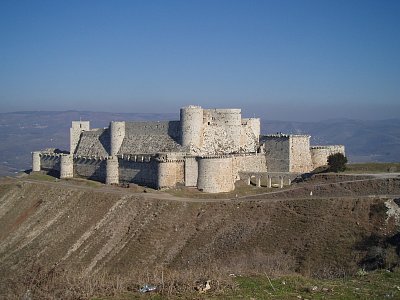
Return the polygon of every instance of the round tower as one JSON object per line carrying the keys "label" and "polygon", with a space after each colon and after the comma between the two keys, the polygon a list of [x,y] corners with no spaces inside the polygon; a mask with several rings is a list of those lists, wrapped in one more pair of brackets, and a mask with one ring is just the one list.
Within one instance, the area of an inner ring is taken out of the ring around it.
{"label": "round tower", "polygon": [[190,106],[181,108],[180,113],[181,135],[181,142],[182,146],[189,146],[191,145],[197,147],[201,147],[201,136],[203,121],[203,109],[199,106]]}
{"label": "round tower", "polygon": [[210,193],[228,192],[234,190],[233,168],[233,164],[232,157],[213,157],[207,158],[200,158],[198,165],[198,177],[197,186],[199,190]]}
{"label": "round tower", "polygon": [[60,178],[73,178],[73,155],[69,154],[70,155],[61,155],[60,164]]}
{"label": "round tower", "polygon": [[41,160],[40,156],[41,152],[39,151],[36,151],[32,152],[32,171],[35,172],[39,172],[41,169]]}
{"label": "round tower", "polygon": [[329,146],[314,146],[310,147],[311,156],[312,160],[313,167],[314,169],[328,164],[328,157],[332,154],[341,153],[345,155],[344,145],[331,145]]}
{"label": "round tower", "polygon": [[118,158],[115,156],[111,156],[113,157],[108,158],[106,162],[106,184],[119,184],[119,167]]}
{"label": "round tower", "polygon": [[176,175],[177,169],[176,171],[177,163],[175,162],[170,162],[166,161],[168,162],[159,162],[158,165],[158,169],[157,188],[159,189],[171,187],[176,185],[177,179],[176,180]]}
{"label": "round tower", "polygon": [[224,126],[226,133],[226,138],[230,143],[230,152],[237,152],[240,150],[241,130],[241,109],[222,109],[217,111],[221,114],[221,117],[224,122]]}
{"label": "round tower", "polygon": [[121,122],[113,121],[110,124],[110,155],[113,156],[117,154],[120,148],[122,143],[125,136],[125,122]]}

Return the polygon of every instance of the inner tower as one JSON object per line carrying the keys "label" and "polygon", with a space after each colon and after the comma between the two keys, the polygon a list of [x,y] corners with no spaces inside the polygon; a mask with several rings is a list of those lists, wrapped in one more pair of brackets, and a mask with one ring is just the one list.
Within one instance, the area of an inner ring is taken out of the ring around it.
{"label": "inner tower", "polygon": [[82,132],[90,130],[90,122],[88,121],[72,121],[72,124],[70,130],[70,154],[75,154],[76,149],[79,142],[80,138]]}

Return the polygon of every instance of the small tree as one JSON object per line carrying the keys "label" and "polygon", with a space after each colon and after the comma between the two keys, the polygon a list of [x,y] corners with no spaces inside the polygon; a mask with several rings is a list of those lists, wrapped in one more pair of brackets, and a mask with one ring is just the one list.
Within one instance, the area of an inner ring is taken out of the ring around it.
{"label": "small tree", "polygon": [[345,171],[346,167],[347,159],[342,153],[336,153],[328,156],[328,161],[329,171],[336,172],[341,172]]}

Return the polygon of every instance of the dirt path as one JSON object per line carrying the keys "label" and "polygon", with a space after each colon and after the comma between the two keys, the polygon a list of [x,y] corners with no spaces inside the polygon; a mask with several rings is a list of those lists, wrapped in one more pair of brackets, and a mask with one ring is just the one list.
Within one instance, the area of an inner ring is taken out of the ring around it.
{"label": "dirt path", "polygon": [[[351,174],[351,176],[370,176],[373,178],[363,179],[357,179],[341,181],[334,182],[318,183],[310,183],[306,186],[304,185],[296,187],[289,188],[276,191],[272,191],[261,193],[242,196],[238,197],[238,199],[245,199],[262,196],[274,195],[279,194],[283,194],[289,192],[289,191],[302,190],[306,187],[309,189],[315,189],[318,187],[328,186],[335,185],[351,183],[376,181],[384,179],[397,178],[400,174],[400,173],[385,173],[383,174]],[[386,196],[385,194],[380,196]],[[379,196],[378,194],[374,196]],[[322,198],[327,198],[326,196]],[[296,198],[291,198],[294,199]]]}
{"label": "dirt path", "polygon": [[[299,191],[306,189],[313,190],[321,187],[325,187],[339,185],[354,183],[362,183],[376,181],[393,178],[400,176],[400,173],[383,173],[381,174],[351,174],[351,176],[371,176],[372,178],[355,179],[335,182],[313,183],[308,183],[304,185],[288,188],[276,191],[271,191],[260,193],[236,197],[222,198],[216,199],[179,197],[163,192],[132,192],[131,190],[119,187],[104,185],[97,187],[84,186],[64,181],[51,182],[36,180],[25,178],[13,178],[10,180],[15,180],[24,183],[31,183],[43,185],[51,187],[59,186],[66,187],[76,190],[95,192],[102,192],[121,195],[122,196],[138,196],[144,199],[148,200],[152,199],[159,200],[206,203],[214,202],[235,201],[251,200],[266,201],[276,201],[302,199],[321,199],[334,198],[347,199],[357,196],[368,197],[365,195],[357,195],[357,194],[345,196],[315,196],[300,197],[270,198],[267,196],[283,194],[282,195],[298,190]],[[399,194],[379,194],[367,195],[370,197],[399,197]],[[261,199],[259,198],[264,196],[267,198]]]}

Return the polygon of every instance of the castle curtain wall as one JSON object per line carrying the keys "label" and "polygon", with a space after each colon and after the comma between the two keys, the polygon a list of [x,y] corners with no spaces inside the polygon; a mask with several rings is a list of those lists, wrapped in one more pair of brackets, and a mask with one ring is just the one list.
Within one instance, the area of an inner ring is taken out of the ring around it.
{"label": "castle curtain wall", "polygon": [[158,169],[157,162],[153,160],[147,161],[132,161],[123,159],[119,159],[119,178],[120,182],[124,182],[133,183],[144,185],[152,187],[157,187],[158,177]]}
{"label": "castle curtain wall", "polygon": [[79,177],[87,178],[91,180],[97,180],[95,181],[105,182],[106,178],[106,161],[104,160],[96,159],[92,159],[76,158],[78,159],[74,159],[74,176]]}
{"label": "castle curtain wall", "polygon": [[60,156],[52,155],[42,155],[40,161],[41,170],[45,171],[47,173],[52,175],[59,176],[60,172],[60,163],[61,161]]}

